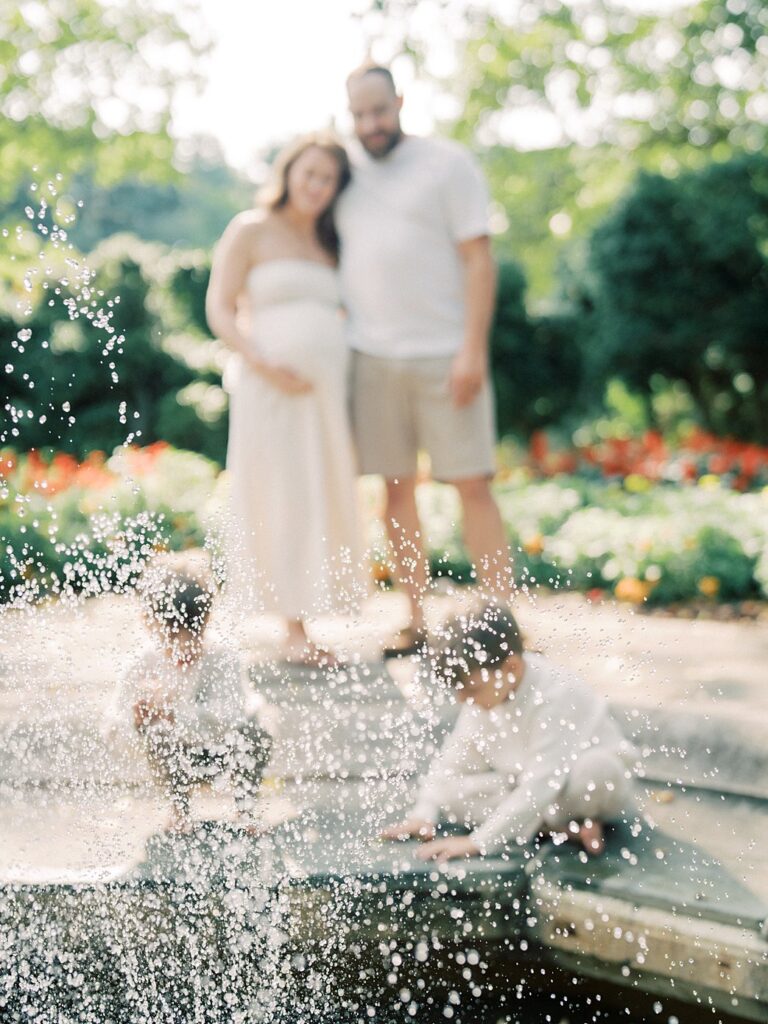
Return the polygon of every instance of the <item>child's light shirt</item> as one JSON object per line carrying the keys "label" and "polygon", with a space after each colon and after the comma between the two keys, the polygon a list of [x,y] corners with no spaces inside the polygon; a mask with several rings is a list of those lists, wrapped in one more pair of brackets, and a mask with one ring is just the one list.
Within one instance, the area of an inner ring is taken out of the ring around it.
{"label": "child's light shirt", "polygon": [[605,702],[583,679],[538,654],[525,654],[525,673],[517,690],[502,704],[490,711],[466,704],[461,707],[457,722],[423,780],[411,815],[426,820],[439,821],[441,798],[452,778],[459,779],[480,772],[498,771],[510,789],[489,816],[471,835],[483,853],[495,852],[507,845],[524,844],[538,831],[548,809],[565,786],[571,766],[585,750],[596,747],[614,752],[631,768],[637,758],[635,748],[624,739]]}
{"label": "child's light shirt", "polygon": [[247,721],[248,693],[246,681],[238,656],[226,647],[213,646],[204,649],[199,658],[190,664],[176,665],[164,654],[154,649],[142,653],[131,663],[118,684],[108,716],[108,727],[133,727],[133,707],[139,700],[148,700],[172,709],[174,717],[174,734],[180,742],[206,744],[220,742],[231,730]]}

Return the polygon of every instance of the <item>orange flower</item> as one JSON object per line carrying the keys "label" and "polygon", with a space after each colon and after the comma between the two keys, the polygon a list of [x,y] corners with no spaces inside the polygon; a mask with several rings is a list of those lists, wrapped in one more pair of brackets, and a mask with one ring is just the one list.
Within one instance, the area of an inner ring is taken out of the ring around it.
{"label": "orange flower", "polygon": [[112,485],[115,479],[114,474],[105,467],[106,457],[104,452],[94,449],[78,467],[77,478],[78,485],[87,489],[102,490]]}
{"label": "orange flower", "polygon": [[24,476],[20,488],[23,493],[38,487],[46,481],[48,469],[47,465],[40,455],[39,451],[32,449],[27,454],[24,469]]}
{"label": "orange flower", "polygon": [[698,582],[698,589],[704,596],[712,598],[718,594],[720,587],[720,580],[715,576],[710,575],[701,578]]}
{"label": "orange flower", "polygon": [[391,578],[391,573],[387,564],[380,560],[375,560],[372,564],[372,576],[375,583],[379,584],[388,582]]}
{"label": "orange flower", "polygon": [[532,433],[529,444],[529,450],[532,461],[539,463],[543,462],[549,451],[549,445],[547,437],[544,431],[538,430]]}
{"label": "orange flower", "polygon": [[618,600],[624,601],[635,604],[640,604],[646,601],[652,588],[652,584],[647,581],[640,580],[634,577],[624,577],[617,582],[614,590],[614,594]]}
{"label": "orange flower", "polygon": [[0,452],[0,478],[8,479],[16,468],[17,462],[15,455],[12,452],[9,451],[5,452]]}
{"label": "orange flower", "polygon": [[536,557],[542,553],[544,546],[544,539],[541,533],[536,533],[522,544],[525,552]]}

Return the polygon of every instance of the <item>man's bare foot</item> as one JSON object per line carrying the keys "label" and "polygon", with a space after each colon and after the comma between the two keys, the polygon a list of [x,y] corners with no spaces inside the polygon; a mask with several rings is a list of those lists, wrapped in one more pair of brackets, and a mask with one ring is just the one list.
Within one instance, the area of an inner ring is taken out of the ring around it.
{"label": "man's bare foot", "polygon": [[427,647],[427,635],[423,627],[409,626],[400,630],[382,650],[382,658],[389,659],[412,656],[424,653]]}
{"label": "man's bare foot", "polygon": [[[592,855],[599,855],[603,852],[605,847],[603,827],[601,822],[591,819],[585,819],[580,823],[572,823],[569,827],[569,831],[572,835],[583,847],[587,854]],[[573,825],[577,825],[575,833],[573,830]]]}

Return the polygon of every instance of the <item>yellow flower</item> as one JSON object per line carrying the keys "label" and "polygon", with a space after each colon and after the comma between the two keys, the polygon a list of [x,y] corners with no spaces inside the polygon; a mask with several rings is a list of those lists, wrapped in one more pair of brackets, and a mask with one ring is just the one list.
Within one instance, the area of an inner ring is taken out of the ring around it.
{"label": "yellow flower", "polygon": [[703,576],[698,582],[698,589],[705,597],[714,597],[718,594],[720,587],[720,580],[715,576]]}
{"label": "yellow flower", "polygon": [[720,477],[715,474],[708,473],[710,474],[705,474],[700,477],[698,483],[700,487],[709,488],[715,488],[720,486]]}
{"label": "yellow flower", "polygon": [[384,562],[380,560],[375,560],[372,565],[372,570],[373,580],[377,583],[383,583],[389,581],[391,574],[389,566]]}
{"label": "yellow flower", "polygon": [[651,487],[651,483],[649,479],[637,473],[632,473],[627,475],[624,481],[624,486],[627,491],[635,493],[645,492]]}

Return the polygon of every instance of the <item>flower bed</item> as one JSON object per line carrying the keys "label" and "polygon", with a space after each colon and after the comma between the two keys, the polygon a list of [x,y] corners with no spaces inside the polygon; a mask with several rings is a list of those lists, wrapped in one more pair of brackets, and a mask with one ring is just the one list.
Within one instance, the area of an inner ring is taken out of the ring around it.
{"label": "flower bed", "polygon": [[621,480],[626,490],[641,492],[658,483],[691,484],[701,481],[716,483],[742,492],[768,486],[768,448],[728,438],[719,438],[695,428],[681,441],[671,446],[659,432],[648,431],[641,436],[632,438],[610,438],[596,443],[565,448],[553,447],[545,432],[534,432],[524,458],[525,463],[535,477],[548,477],[566,474],[594,480]]}
{"label": "flower bed", "polygon": [[[611,482],[575,476],[538,480],[521,473],[501,475],[495,487],[520,577],[530,585],[580,590],[594,597],[606,594],[639,604],[663,605],[679,601],[732,601],[768,597],[768,487],[744,493],[730,489],[708,472],[684,486],[650,482],[642,488],[632,484],[632,475]],[[203,545],[221,498],[217,465],[201,456],[157,444],[143,449],[121,448],[110,458],[95,452],[82,462],[62,453],[46,459],[34,452],[22,457],[0,452],[0,600],[27,599],[70,591],[95,592],[130,585],[143,564],[155,551]],[[433,573],[462,581],[470,574],[460,539],[460,510],[454,489],[424,482],[418,492]],[[382,491],[377,481],[369,479],[362,486],[375,579],[385,581],[388,571],[379,513]]]}
{"label": "flower bed", "polygon": [[94,593],[130,585],[145,562],[155,551],[199,546],[206,540],[204,515],[214,489],[218,471],[216,464],[198,455],[159,443],[143,448],[118,448],[111,458],[94,451],[82,462],[63,452],[46,459],[36,452],[17,457],[12,451],[0,452],[0,601],[25,601],[49,595],[78,592]]}
{"label": "flower bed", "polygon": [[[735,492],[704,478],[694,487],[655,485],[639,493],[626,490],[620,483],[595,483],[571,476],[545,481],[497,481],[496,491],[520,579],[530,585],[579,590],[594,598],[612,595],[632,603],[662,605],[689,600],[732,601],[768,597],[768,489],[744,494]],[[419,506],[424,520],[433,573],[465,580],[469,569],[460,541],[460,508],[453,488],[424,483],[419,490]]]}

